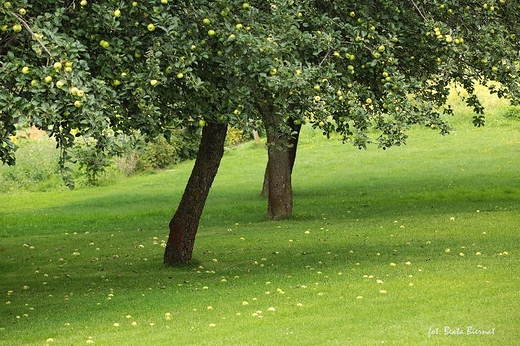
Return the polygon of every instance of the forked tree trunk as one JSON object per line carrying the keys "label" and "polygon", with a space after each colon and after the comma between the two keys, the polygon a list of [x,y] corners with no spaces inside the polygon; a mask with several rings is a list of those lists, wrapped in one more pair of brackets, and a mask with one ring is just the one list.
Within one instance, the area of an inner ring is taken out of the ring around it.
{"label": "forked tree trunk", "polygon": [[282,219],[291,217],[293,208],[293,198],[291,176],[291,152],[288,138],[277,131],[278,126],[277,117],[274,115],[267,115],[264,119],[264,123],[266,128],[268,153],[267,175],[268,181],[268,208],[267,217],[271,219]]}
{"label": "forked tree trunk", "polygon": [[[292,175],[293,170],[295,162],[300,131],[301,129],[301,124],[295,124],[292,118],[289,118],[288,124],[291,128],[292,135],[289,141],[289,145],[288,149],[289,153],[289,160],[291,175]],[[261,195],[266,196],[268,195],[269,187],[269,178],[268,174],[269,170],[269,161],[268,161],[265,172]]]}
{"label": "forked tree trunk", "polygon": [[170,232],[164,255],[164,263],[167,267],[186,263],[191,260],[196,234],[205,203],[207,197],[219,167],[224,151],[224,143],[227,131],[227,124],[208,123],[203,129],[197,157],[190,177],[179,205],[169,225]]}

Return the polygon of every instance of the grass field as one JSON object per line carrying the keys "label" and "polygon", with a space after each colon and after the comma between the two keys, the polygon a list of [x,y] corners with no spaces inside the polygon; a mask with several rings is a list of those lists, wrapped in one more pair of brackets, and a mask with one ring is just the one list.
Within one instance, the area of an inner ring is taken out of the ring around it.
{"label": "grass field", "polygon": [[194,252],[193,265],[175,269],[162,267],[163,245],[167,238],[167,226],[178,202],[193,163],[189,161],[162,172],[125,179],[114,185],[70,191],[9,193],[0,196],[0,345],[258,345],[514,345],[520,338],[520,176],[520,120],[491,114],[485,128],[474,128],[457,115],[452,121],[458,129],[444,138],[427,129],[413,129],[408,145],[383,151],[372,148],[364,152],[304,129],[294,172],[295,216],[292,220],[273,222],[265,220],[266,200],[259,196],[266,159],[265,148],[250,143],[228,150],[206,205]]}

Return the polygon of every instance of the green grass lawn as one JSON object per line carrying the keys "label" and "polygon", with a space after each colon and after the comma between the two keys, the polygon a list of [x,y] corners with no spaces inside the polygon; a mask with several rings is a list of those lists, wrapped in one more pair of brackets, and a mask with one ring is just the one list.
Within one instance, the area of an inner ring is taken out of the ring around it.
{"label": "green grass lawn", "polygon": [[427,129],[413,129],[408,145],[383,151],[373,148],[363,152],[334,140],[324,140],[320,134],[306,128],[302,136],[294,172],[295,218],[278,222],[266,221],[266,200],[259,196],[266,159],[265,149],[250,142],[227,151],[202,217],[192,265],[175,269],[162,267],[163,245],[167,238],[167,224],[177,205],[193,162],[186,162],[167,171],[125,179],[115,185],[67,191],[0,194],[0,345],[258,345],[514,345],[520,338],[520,258],[520,120],[489,115],[487,127],[477,129],[455,117],[456,131],[444,138]]}

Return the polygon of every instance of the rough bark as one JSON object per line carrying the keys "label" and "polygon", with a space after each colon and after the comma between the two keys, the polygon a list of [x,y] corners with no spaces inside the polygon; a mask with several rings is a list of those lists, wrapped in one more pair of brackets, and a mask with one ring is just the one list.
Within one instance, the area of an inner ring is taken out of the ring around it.
{"label": "rough bark", "polygon": [[[292,135],[289,141],[289,145],[288,149],[289,153],[289,157],[290,171],[292,175],[296,157],[298,141],[299,141],[299,136],[301,128],[301,124],[295,124],[292,118],[289,118],[288,124],[291,128]],[[269,187],[269,180],[268,176],[269,168],[269,161],[268,161],[265,172],[261,195],[266,196],[268,195]]]}
{"label": "rough bark", "polygon": [[206,200],[215,177],[217,173],[224,150],[224,143],[227,131],[227,124],[208,123],[203,129],[197,157],[189,179],[179,205],[169,225],[170,232],[164,255],[164,264],[167,266],[173,266],[187,263],[191,260],[192,256],[196,233]]}
{"label": "rough bark", "polygon": [[293,198],[291,176],[291,148],[287,136],[278,132],[279,119],[274,115],[267,115],[264,119],[264,123],[266,128],[268,153],[267,175],[268,193],[268,208],[267,217],[271,219],[282,219],[291,217],[293,208]]}

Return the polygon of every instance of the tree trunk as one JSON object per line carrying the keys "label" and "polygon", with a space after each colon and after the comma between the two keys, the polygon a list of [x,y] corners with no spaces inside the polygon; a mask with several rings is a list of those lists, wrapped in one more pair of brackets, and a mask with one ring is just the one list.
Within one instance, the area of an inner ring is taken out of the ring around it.
{"label": "tree trunk", "polygon": [[271,219],[283,219],[292,217],[293,200],[288,148],[271,147],[269,150],[268,179],[269,183],[268,200],[268,211],[267,216]]}
{"label": "tree trunk", "polygon": [[293,203],[293,199],[291,177],[291,149],[289,138],[277,132],[278,124],[276,115],[267,115],[264,120],[267,136],[268,158],[267,170],[268,198],[268,211],[267,216],[271,219],[279,219],[290,218],[292,215]]}
{"label": "tree trunk", "polygon": [[170,232],[164,255],[164,265],[169,266],[187,263],[191,260],[196,234],[207,196],[218,170],[224,151],[224,143],[227,131],[227,124],[209,123],[203,128],[201,141],[195,163],[190,177],[179,205],[169,225]]}
{"label": "tree trunk", "polygon": [[[288,121],[288,124],[291,128],[292,135],[289,141],[289,157],[290,171],[292,175],[296,157],[298,141],[299,141],[299,136],[301,128],[301,123],[296,125],[291,117]],[[269,187],[269,179],[268,175],[269,169],[269,161],[268,161],[265,172],[261,195],[266,196],[268,195]]]}

